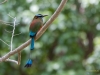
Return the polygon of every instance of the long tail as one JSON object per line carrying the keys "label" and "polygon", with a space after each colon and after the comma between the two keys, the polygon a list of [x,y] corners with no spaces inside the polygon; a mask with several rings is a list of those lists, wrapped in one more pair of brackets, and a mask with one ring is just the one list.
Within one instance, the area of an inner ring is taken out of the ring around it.
{"label": "long tail", "polygon": [[31,50],[35,49],[34,48],[34,38],[32,36],[31,41],[30,51]]}
{"label": "long tail", "polygon": [[34,51],[34,38],[36,34],[37,33],[30,32],[31,41],[30,50],[29,58],[27,62],[26,63],[25,67],[31,67],[32,63],[31,55],[32,51],[33,49]]}

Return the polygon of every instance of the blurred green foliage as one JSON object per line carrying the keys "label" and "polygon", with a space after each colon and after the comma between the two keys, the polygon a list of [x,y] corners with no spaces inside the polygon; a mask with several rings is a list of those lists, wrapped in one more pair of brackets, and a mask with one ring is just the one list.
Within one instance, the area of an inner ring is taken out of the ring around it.
{"label": "blurred green foliage", "polygon": [[[99,75],[100,73],[100,55],[99,57],[100,51],[100,40],[99,42],[100,36],[100,5],[100,0],[94,1],[94,4],[92,1],[88,0],[86,1],[89,2],[85,4],[86,0],[68,0],[68,1],[62,12],[42,36],[40,39],[35,42],[35,49],[33,53],[33,61],[34,59],[33,66],[30,68],[24,68],[25,62],[26,62],[29,51],[29,46],[24,49],[21,54],[22,56],[21,61],[21,65],[19,66],[14,63],[8,62],[4,62],[0,63],[0,75]],[[17,18],[17,20],[15,34],[22,33],[19,35],[14,37],[13,45],[13,49],[19,46],[23,43],[29,39],[29,28],[30,22],[31,22],[34,15],[38,13],[50,15],[44,19],[44,22],[46,22],[54,12],[57,8],[60,2],[60,0],[9,0],[5,3],[0,5],[0,39],[2,39],[10,45],[11,33],[7,33],[5,30],[11,31],[12,27],[5,24],[4,21],[5,23],[13,25],[14,20],[9,16],[8,15],[8,14],[12,16]],[[0,40],[0,56],[2,56],[8,52],[9,52],[9,47],[2,42]],[[17,55],[19,54],[16,54],[10,58],[15,59],[17,60]],[[4,0],[0,0],[1,3]]]}

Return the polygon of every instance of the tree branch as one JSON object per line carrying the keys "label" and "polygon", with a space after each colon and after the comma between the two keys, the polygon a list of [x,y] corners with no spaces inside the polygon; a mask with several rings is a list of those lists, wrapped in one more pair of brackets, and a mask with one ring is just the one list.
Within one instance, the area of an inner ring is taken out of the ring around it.
{"label": "tree branch", "polygon": [[4,1],[0,3],[1,4],[2,4],[8,1],[9,0],[4,0]]}
{"label": "tree branch", "polygon": [[9,47],[10,47],[10,45],[6,43],[6,42],[1,39],[0,40],[1,41]]}
{"label": "tree branch", "polygon": [[15,16],[14,21],[14,23],[12,35],[11,40],[11,50],[9,51],[13,51],[12,50],[13,43],[12,45],[13,42],[13,39],[15,30],[16,18]]}
{"label": "tree branch", "polygon": [[18,52],[18,65],[20,65],[21,57],[21,52]]}
{"label": "tree branch", "polygon": [[[36,36],[35,40],[39,39],[39,38],[46,30],[50,25],[57,17],[61,11],[64,7],[65,3],[66,5],[67,0],[62,0],[59,6],[52,16],[51,17],[40,30],[40,32],[39,30]],[[17,53],[22,50],[30,44],[31,39],[29,39],[29,40],[25,42],[25,43],[21,45],[17,48],[13,50],[11,51],[13,52],[10,52],[0,58],[0,62],[4,61],[5,60],[16,53]]]}
{"label": "tree branch", "polygon": [[7,61],[12,62],[17,64],[19,63],[15,60],[9,59],[9,58],[4,61]]}
{"label": "tree branch", "polygon": [[36,40],[42,35],[51,24],[58,16],[61,11],[66,3],[68,1],[66,0],[62,0],[59,6],[52,16],[51,17],[40,30],[37,34],[36,36]]}

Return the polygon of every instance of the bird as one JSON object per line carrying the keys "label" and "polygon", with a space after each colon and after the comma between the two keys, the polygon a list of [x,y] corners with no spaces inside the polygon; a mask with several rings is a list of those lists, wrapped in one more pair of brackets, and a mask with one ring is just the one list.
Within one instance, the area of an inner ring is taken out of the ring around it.
{"label": "bird", "polygon": [[32,63],[31,54],[34,49],[34,40],[37,33],[44,24],[43,23],[43,17],[47,16],[49,15],[36,14],[33,19],[30,25],[29,30],[29,35],[31,39],[30,50],[29,58],[26,63],[24,67],[31,67],[33,62]]}

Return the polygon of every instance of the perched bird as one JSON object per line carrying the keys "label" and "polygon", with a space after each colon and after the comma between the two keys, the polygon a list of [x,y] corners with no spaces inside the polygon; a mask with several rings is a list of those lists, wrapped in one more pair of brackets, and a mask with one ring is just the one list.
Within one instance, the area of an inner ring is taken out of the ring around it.
{"label": "perched bird", "polygon": [[29,35],[31,39],[30,52],[29,58],[27,62],[26,63],[25,67],[31,67],[32,63],[31,54],[33,49],[34,51],[34,39],[38,31],[39,31],[43,24],[43,17],[48,16],[46,15],[38,14],[36,15],[35,15],[30,25],[29,30]]}

